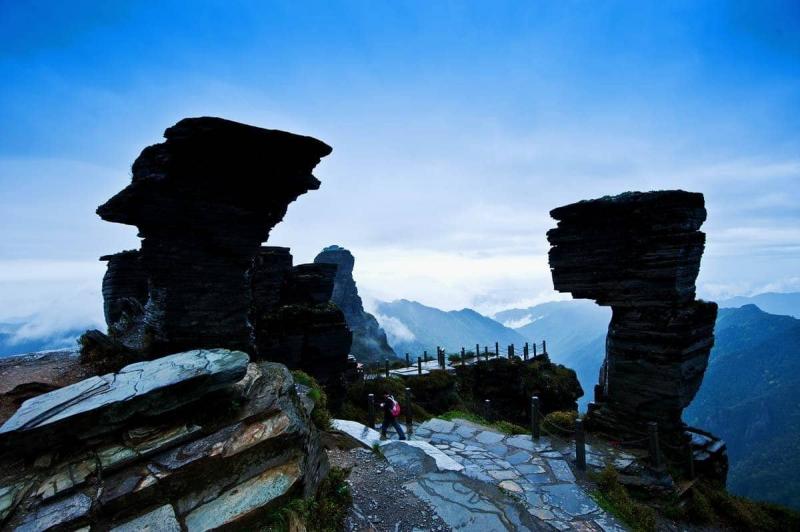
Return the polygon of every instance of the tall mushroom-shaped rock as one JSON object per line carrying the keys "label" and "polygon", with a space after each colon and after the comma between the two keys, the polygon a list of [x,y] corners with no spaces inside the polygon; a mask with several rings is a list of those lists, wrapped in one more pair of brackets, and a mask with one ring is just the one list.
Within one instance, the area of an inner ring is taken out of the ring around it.
{"label": "tall mushroom-shaped rock", "polygon": [[700,386],[714,340],[713,334],[717,304],[695,300],[695,285],[706,236],[698,230],[706,218],[703,194],[676,191],[635,192],[580,202],[554,209],[550,214],[559,224],[546,235],[551,245],[549,259],[555,289],[611,307],[613,312],[606,343],[606,357],[596,395],[597,404],[591,408],[587,421],[594,428],[619,437],[633,437],[647,433],[647,422],[657,422],[660,431],[668,437],[681,434],[685,427],[681,420],[682,411],[692,400]]}
{"label": "tall mushroom-shaped rock", "polygon": [[151,356],[199,347],[222,347],[251,351],[253,331],[249,319],[252,297],[250,273],[262,242],[267,240],[270,230],[284,218],[288,205],[300,195],[321,185],[311,171],[332,148],[315,138],[246,125],[215,117],[186,118],[165,131],[166,141],[146,148],[132,165],[133,182],[96,210],[103,220],[137,226],[142,240],[141,251],[103,257],[110,264],[103,285],[109,330],[128,347]]}

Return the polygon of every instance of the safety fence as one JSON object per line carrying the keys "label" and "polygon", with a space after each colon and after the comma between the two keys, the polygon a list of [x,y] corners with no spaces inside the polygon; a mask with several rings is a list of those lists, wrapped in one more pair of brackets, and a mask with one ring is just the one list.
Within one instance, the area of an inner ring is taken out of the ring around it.
{"label": "safety fence", "polygon": [[[503,358],[516,358],[527,361],[544,359],[548,357],[546,339],[540,343],[532,342],[525,342],[521,348],[512,344],[506,346],[505,355],[501,357],[499,341],[494,343],[494,347],[491,351],[489,346],[485,344],[481,350],[481,344],[475,344],[475,351],[462,347],[459,353],[447,353],[445,349],[437,345],[435,358],[426,351],[420,356],[413,358],[410,353],[405,353],[405,366],[402,366],[385,358],[383,366],[376,366],[366,367],[361,370],[362,377],[367,380],[383,377],[388,378],[393,370],[404,370],[402,376],[421,375],[432,369],[453,370],[459,365],[463,366],[492,359]],[[435,361],[435,365],[430,363]],[[416,373],[412,370],[416,368]]]}

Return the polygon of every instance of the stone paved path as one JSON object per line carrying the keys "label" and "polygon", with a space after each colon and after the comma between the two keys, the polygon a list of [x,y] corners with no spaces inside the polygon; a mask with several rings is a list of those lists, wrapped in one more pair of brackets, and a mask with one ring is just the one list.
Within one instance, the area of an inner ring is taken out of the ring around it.
{"label": "stone paved path", "polygon": [[[462,420],[448,421],[434,418],[417,427],[413,438],[428,441],[465,467],[460,473],[485,485],[494,486],[502,492],[516,498],[531,515],[558,530],[588,530],[608,532],[625,530],[621,524],[597,505],[573,472],[574,446],[543,435],[536,443],[527,435],[511,436],[491,431],[481,426]],[[635,457],[612,448],[587,446],[587,462],[590,467],[600,468],[609,463],[620,469],[630,464]],[[429,481],[408,486],[418,497],[431,499],[437,487]],[[444,520],[456,530],[458,521],[443,515]],[[493,530],[473,522],[468,529]],[[456,513],[459,509],[451,504],[452,511]]]}

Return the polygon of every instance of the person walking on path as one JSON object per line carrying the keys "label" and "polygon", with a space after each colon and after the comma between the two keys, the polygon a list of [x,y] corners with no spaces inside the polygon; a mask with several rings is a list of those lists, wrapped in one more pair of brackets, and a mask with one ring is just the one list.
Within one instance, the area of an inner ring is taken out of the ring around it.
{"label": "person walking on path", "polygon": [[406,438],[404,433],[396,418],[400,413],[400,405],[387,390],[383,395],[383,401],[380,405],[383,410],[383,414],[384,416],[381,428],[381,439],[386,439],[389,426],[393,426],[398,435],[400,440],[405,440]]}

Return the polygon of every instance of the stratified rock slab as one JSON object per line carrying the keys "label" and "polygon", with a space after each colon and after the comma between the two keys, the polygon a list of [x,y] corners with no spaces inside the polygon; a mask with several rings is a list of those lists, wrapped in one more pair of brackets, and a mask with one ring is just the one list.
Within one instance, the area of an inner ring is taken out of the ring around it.
{"label": "stratified rock slab", "polygon": [[139,517],[112,529],[111,532],[181,532],[181,527],[177,520],[173,507],[167,504]]}
{"label": "stratified rock slab", "polygon": [[268,470],[222,493],[215,499],[198,507],[187,515],[185,521],[186,527],[189,532],[212,530],[227,524],[234,523],[246,517],[250,514],[285,494],[296,484],[302,475],[298,462],[292,462]]}
{"label": "stratified rock slab", "polygon": [[186,351],[151,361],[132,364],[122,369],[119,373],[90,378],[25,401],[18,411],[0,428],[0,444],[9,445],[27,438],[37,447],[47,444],[47,439],[58,435],[68,438],[84,439],[111,431],[136,414],[154,416],[187,404],[208,393],[232,384],[245,375],[249,358],[246,353],[221,349]]}

